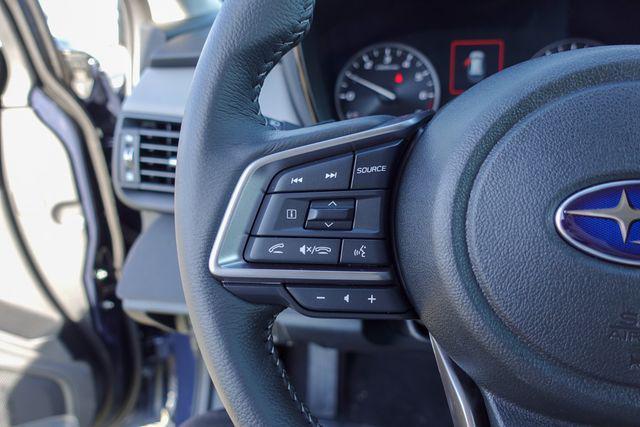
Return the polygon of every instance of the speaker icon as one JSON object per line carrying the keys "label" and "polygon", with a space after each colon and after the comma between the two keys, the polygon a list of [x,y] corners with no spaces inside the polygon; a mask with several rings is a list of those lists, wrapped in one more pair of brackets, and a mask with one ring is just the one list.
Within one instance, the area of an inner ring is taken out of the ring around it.
{"label": "speaker icon", "polygon": [[344,301],[348,303],[350,302],[350,294],[346,294],[343,298]]}

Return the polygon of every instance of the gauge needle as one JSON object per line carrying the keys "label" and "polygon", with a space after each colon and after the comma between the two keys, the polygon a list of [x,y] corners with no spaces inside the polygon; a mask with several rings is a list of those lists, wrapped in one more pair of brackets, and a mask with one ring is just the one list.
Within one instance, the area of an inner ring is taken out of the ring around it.
{"label": "gauge needle", "polygon": [[374,83],[360,77],[354,74],[349,71],[345,72],[346,77],[359,84],[360,84],[392,101],[396,100],[396,94]]}

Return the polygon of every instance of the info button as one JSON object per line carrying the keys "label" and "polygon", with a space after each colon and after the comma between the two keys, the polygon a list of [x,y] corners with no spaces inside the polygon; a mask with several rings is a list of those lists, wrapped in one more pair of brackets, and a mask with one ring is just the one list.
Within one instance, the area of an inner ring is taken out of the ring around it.
{"label": "info button", "polygon": [[381,189],[390,187],[391,179],[395,172],[395,167],[401,145],[401,140],[393,143],[382,146],[356,152],[352,184],[352,189]]}

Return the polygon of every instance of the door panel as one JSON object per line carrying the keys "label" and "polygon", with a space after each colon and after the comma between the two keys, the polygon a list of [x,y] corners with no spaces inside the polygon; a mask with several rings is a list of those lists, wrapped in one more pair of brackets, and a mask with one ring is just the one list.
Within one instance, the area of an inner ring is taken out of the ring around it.
{"label": "door panel", "polygon": [[[7,3],[0,2],[0,39],[7,72],[0,105],[0,273],[0,423],[0,427],[31,423],[88,426],[108,417],[112,408],[114,369],[105,346],[95,331],[95,293],[94,270],[98,231],[94,194],[89,179],[91,169],[83,161],[83,140],[76,124],[45,92],[32,66],[33,58],[24,46]],[[86,206],[93,207],[91,220],[87,215]]]}
{"label": "door panel", "polygon": [[64,307],[66,312],[73,321],[81,321],[87,316],[89,307],[83,282],[84,262],[88,244],[86,223],[76,186],[72,166],[64,146],[53,132],[42,123],[30,107],[2,109],[0,120],[0,131],[2,167],[5,186],[10,200],[17,224],[34,261],[46,282],[57,285],[50,289]]}
{"label": "door panel", "polygon": [[[3,274],[0,278],[0,406],[10,410],[0,414],[0,427],[8,420],[13,424],[36,422],[77,423],[81,425],[116,425],[132,410],[137,400],[141,375],[141,350],[135,327],[124,314],[115,295],[115,284],[120,272],[125,250],[118,208],[115,201],[106,159],[109,148],[109,122],[100,111],[100,98],[97,94],[91,102],[79,99],[70,88],[69,62],[62,61],[37,0],[25,0],[18,2],[0,2],[0,45],[6,64],[6,84],[0,88],[0,192],[4,224],[0,229]],[[27,412],[29,395],[41,397],[43,405]],[[87,19],[73,14],[69,19]],[[25,407],[15,401],[24,401]]]}
{"label": "door panel", "polygon": [[75,360],[61,340],[65,321],[59,311],[45,294],[32,267],[30,258],[25,255],[23,244],[15,232],[15,223],[8,208],[9,204],[6,192],[0,187],[0,270],[3,274],[0,284],[0,426],[18,425],[57,415],[68,415],[80,425],[90,425],[96,410],[95,386],[90,366],[85,362]]}

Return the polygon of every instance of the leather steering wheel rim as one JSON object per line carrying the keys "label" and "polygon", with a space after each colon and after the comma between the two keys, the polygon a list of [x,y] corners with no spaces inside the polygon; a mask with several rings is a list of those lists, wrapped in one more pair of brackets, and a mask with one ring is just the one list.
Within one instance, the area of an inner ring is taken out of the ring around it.
{"label": "leather steering wheel rim", "polygon": [[284,308],[275,306],[250,304],[232,295],[211,274],[207,266],[212,244],[233,190],[243,170],[251,161],[273,152],[372,128],[388,118],[375,117],[317,126],[310,133],[304,129],[286,131],[274,130],[260,113],[258,98],[265,77],[283,55],[295,46],[309,29],[314,5],[314,0],[236,0],[226,2],[216,19],[199,60],[182,126],[178,156],[175,201],[175,213],[178,253],[183,289],[195,335],[204,360],[218,392],[233,422],[238,425],[315,425],[316,421],[293,389],[273,344],[271,330],[275,316]]}

